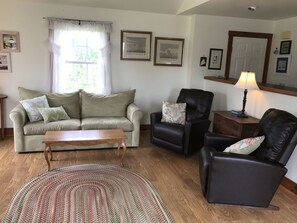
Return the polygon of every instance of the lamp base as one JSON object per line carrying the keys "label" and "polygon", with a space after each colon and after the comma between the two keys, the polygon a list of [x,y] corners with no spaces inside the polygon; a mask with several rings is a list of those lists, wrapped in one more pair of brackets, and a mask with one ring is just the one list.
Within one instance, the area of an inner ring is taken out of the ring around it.
{"label": "lamp base", "polygon": [[242,118],[248,118],[248,116],[246,114],[242,113],[241,113],[237,115],[237,117]]}

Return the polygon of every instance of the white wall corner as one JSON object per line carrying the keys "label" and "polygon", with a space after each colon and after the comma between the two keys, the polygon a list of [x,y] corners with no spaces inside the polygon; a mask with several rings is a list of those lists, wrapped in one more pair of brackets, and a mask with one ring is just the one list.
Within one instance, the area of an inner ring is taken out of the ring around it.
{"label": "white wall corner", "polygon": [[178,15],[188,13],[186,12],[200,5],[209,1],[210,0],[184,0],[181,5],[181,6],[177,12]]}

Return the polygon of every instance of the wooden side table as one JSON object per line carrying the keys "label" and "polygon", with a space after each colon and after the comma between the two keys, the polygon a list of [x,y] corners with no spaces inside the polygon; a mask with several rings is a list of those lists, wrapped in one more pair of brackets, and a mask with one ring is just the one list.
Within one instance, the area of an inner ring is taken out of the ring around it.
{"label": "wooden side table", "polygon": [[213,128],[213,132],[216,133],[233,136],[240,138],[245,138],[252,137],[253,134],[259,122],[259,119],[250,116],[247,118],[240,118],[235,115],[232,114],[231,111],[214,111]]}
{"label": "wooden side table", "polygon": [[5,121],[4,106],[4,99],[5,99],[9,96],[2,94],[0,94],[0,104],[1,120],[1,138],[4,139],[5,135]]}

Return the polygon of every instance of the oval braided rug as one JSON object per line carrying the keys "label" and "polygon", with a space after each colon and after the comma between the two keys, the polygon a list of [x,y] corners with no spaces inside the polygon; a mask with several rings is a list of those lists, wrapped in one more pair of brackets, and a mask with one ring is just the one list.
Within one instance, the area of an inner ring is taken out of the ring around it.
{"label": "oval braided rug", "polygon": [[174,222],[169,212],[163,203],[160,197],[148,180],[138,174],[115,165],[86,164],[88,165],[79,165],[55,169],[44,173],[38,176],[23,186],[14,196],[9,205],[2,222],[43,222],[69,222],[73,223],[80,222],[98,222],[115,223],[119,222],[128,223],[141,223]]}

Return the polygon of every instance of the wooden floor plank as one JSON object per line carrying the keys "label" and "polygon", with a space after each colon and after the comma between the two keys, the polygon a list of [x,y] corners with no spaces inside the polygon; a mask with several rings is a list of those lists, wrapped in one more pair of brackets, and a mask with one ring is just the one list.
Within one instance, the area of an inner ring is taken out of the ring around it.
{"label": "wooden floor plank", "polygon": [[[283,187],[281,185],[271,203],[279,207],[280,211],[275,211],[267,209],[246,207],[227,205],[209,204],[204,198],[202,194],[199,180],[198,161],[198,154],[186,158],[173,152],[151,145],[149,139],[150,134],[149,131],[141,131],[140,148],[129,148],[126,155],[125,168],[130,169],[139,173],[149,179],[158,192],[177,223],[202,223],[206,222],[214,223],[221,222],[244,223],[283,223],[296,222],[297,216],[297,196]],[[43,153],[34,153],[18,154],[13,151],[13,138],[8,137],[0,141],[0,219],[2,219],[8,204],[16,191],[24,184],[33,178],[47,170],[47,165]],[[51,164],[52,168],[56,168],[73,165],[93,163],[108,164],[120,164],[115,149],[106,149],[104,150],[95,150],[73,151],[54,152],[54,160]]]}

